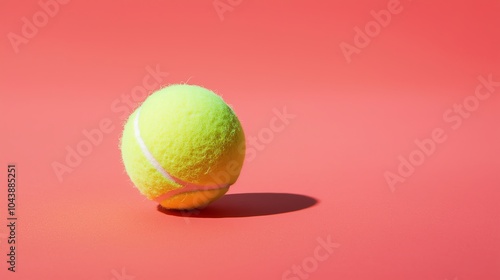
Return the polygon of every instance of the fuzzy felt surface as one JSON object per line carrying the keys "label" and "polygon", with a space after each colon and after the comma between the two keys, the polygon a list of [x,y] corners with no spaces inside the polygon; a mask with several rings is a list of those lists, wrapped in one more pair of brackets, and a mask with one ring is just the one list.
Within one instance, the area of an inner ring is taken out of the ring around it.
{"label": "fuzzy felt surface", "polygon": [[[242,127],[237,117],[231,108],[217,95],[211,91],[198,86],[188,85],[172,85],[154,93],[140,106],[140,115],[138,121],[141,137],[150,152],[165,171],[184,182],[201,186],[230,185],[236,181],[240,173],[245,153],[245,139]],[[150,199],[154,199],[171,190],[182,188],[182,185],[167,179],[150,163],[142,151],[134,134],[133,121],[139,108],[129,118],[124,128],[121,143],[122,159],[129,177],[140,192]],[[160,202],[166,208],[193,208],[204,205],[224,194],[228,189],[223,190],[205,190],[199,193],[203,198],[196,197],[196,192],[180,194],[170,198],[171,202]]]}

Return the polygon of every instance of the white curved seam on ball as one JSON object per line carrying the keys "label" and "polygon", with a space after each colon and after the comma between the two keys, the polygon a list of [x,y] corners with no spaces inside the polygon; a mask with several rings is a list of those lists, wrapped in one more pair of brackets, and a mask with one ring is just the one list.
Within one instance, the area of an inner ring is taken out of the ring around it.
{"label": "white curved seam on ball", "polygon": [[182,187],[168,191],[165,193],[155,198],[154,200],[160,203],[165,200],[179,194],[193,191],[208,190],[213,190],[226,188],[230,186],[230,184],[225,184],[209,186],[204,186],[188,183],[181,180],[170,175],[160,164],[155,158],[149,150],[141,136],[139,124],[139,119],[141,107],[137,108],[137,113],[134,119],[134,134],[142,152],[146,158],[153,166],[159,173],[163,175],[165,179],[177,184],[182,185]]}
{"label": "white curved seam on ball", "polygon": [[134,120],[134,129],[136,141],[137,141],[141,149],[141,150],[147,159],[155,168],[158,172],[159,172],[168,180],[175,182],[175,181],[161,166],[151,153],[147,147],[140,134],[139,121],[140,109],[142,108],[138,108],[136,116]]}
{"label": "white curved seam on ball", "polygon": [[230,184],[224,184],[226,185],[217,186],[213,188],[204,188],[189,186],[191,187],[184,187],[172,190],[169,191],[155,198],[154,200],[159,203],[163,202],[163,201],[179,194],[192,192],[199,191],[213,190],[222,189],[226,188],[230,186]]}

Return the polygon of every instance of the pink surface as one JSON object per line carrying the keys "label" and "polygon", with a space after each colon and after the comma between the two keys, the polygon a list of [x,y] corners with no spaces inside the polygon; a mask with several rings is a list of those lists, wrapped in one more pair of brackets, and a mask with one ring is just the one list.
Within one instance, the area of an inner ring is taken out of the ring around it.
{"label": "pink surface", "polygon": [[[0,151],[0,279],[291,279],[500,279],[500,181],[499,84],[482,85],[478,77],[500,81],[499,1],[360,1],[225,1],[229,10],[218,16],[212,1],[122,1],[117,4],[77,0],[51,7],[53,16],[44,18],[38,1],[5,1],[0,5],[1,31],[0,105],[2,132]],[[118,145],[124,117],[144,99],[143,86],[149,92],[168,84],[188,81],[214,90],[236,109],[249,141],[249,151],[241,177],[226,196],[201,212],[169,214],[157,209],[157,204],[143,198],[133,187],[122,167]],[[18,171],[17,194],[16,273],[7,270],[7,163],[16,163]],[[25,20],[32,22],[35,14],[40,27],[26,33],[22,43],[11,44],[12,32],[22,37]],[[79,160],[67,156],[69,151],[78,148],[86,154]],[[389,171],[399,178],[390,187],[385,178]],[[69,168],[58,176],[53,167],[59,163]],[[368,26],[373,38],[355,32]],[[344,56],[341,46],[349,45],[354,53]],[[374,14],[383,20],[384,28],[373,22]],[[277,119],[283,110],[294,117]],[[407,160],[417,166],[397,168]],[[88,146],[87,134],[94,135],[94,144]]]}

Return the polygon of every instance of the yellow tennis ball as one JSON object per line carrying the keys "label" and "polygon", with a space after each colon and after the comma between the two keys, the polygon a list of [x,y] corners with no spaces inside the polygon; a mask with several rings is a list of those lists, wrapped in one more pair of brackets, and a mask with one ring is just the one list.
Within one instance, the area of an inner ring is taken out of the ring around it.
{"label": "yellow tennis ball", "polygon": [[168,209],[191,209],[204,207],[225,194],[231,185],[235,183],[240,173],[243,164],[245,152],[245,136],[239,120],[232,109],[225,103],[221,97],[209,90],[198,86],[181,84],[169,86],[155,92],[146,99],[144,103],[131,114],[124,128],[121,143],[122,158],[126,171],[134,184],[143,195]]}

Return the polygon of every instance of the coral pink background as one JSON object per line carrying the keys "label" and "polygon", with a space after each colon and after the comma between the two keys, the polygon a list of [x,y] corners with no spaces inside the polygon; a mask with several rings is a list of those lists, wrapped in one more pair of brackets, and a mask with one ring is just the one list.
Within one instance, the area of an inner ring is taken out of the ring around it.
{"label": "coral pink background", "polygon": [[[442,115],[474,92],[480,75],[500,82],[500,1],[401,1],[402,12],[392,16],[391,22],[347,63],[339,45],[342,41],[353,45],[354,29],[374,20],[369,11],[385,9],[389,0],[363,1],[243,1],[219,18],[211,0],[155,1],[69,1],[16,53],[8,38],[10,31],[20,35],[24,17],[30,18],[41,9],[37,1],[8,1],[0,3],[0,62],[0,107],[2,132],[0,150],[0,273],[1,279],[126,279],[122,273],[132,279],[279,279],[295,265],[309,264],[321,237],[341,245],[305,275],[312,279],[500,279],[500,132],[500,87],[454,131]],[[228,195],[200,213],[188,217],[163,213],[134,189],[123,169],[118,145],[123,117],[110,106],[141,83],[149,67],[158,67],[169,74],[161,85],[188,81],[214,90],[233,106],[242,121],[247,137],[258,137],[270,124],[276,108],[296,115],[284,129],[273,134],[273,138],[246,163],[241,176]],[[384,177],[385,171],[397,172],[400,155],[407,157],[416,147],[414,140],[428,138],[436,127],[444,129],[448,139],[404,182],[391,191]],[[6,167],[9,162],[18,164],[17,273],[7,272]],[[113,128],[72,171],[58,180],[52,166],[54,162],[64,163],[68,147],[73,148],[86,139],[82,131],[96,129],[103,119],[110,119]],[[297,274],[284,279],[301,279]]]}

